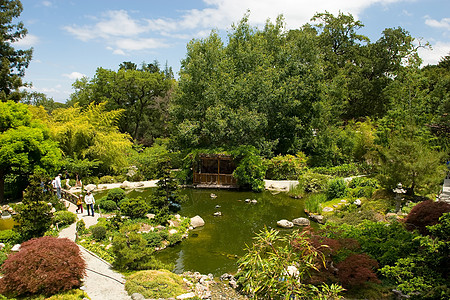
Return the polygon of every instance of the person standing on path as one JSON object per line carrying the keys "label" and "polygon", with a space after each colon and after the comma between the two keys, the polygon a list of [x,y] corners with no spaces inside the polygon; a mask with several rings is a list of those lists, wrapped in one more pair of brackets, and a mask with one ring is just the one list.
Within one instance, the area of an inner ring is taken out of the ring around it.
{"label": "person standing on path", "polygon": [[89,191],[87,191],[87,193],[84,199],[85,202],[87,207],[88,217],[90,214],[90,209],[92,213],[92,216],[94,216],[94,208],[95,200],[91,192]]}
{"label": "person standing on path", "polygon": [[54,187],[56,188],[56,190],[58,199],[61,199],[61,176],[63,175],[59,174],[55,177]]}
{"label": "person standing on path", "polygon": [[83,203],[82,195],[80,195],[77,200],[76,204],[77,206],[76,213],[80,212],[79,211],[80,209],[82,214],[83,212],[83,207],[82,203]]}

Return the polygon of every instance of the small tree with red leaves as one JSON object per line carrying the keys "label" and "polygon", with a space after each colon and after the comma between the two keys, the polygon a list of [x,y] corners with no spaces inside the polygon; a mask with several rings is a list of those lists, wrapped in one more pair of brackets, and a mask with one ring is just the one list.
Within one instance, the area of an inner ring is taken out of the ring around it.
{"label": "small tree with red leaves", "polygon": [[450,204],[442,201],[435,202],[431,200],[427,200],[420,203],[413,207],[413,208],[404,220],[408,230],[417,230],[424,235],[428,235],[429,231],[427,230],[426,226],[430,226],[438,224],[440,217],[445,213],[450,212]]}
{"label": "small tree with red leaves", "polygon": [[21,295],[38,294],[51,295],[59,292],[69,290],[81,286],[81,281],[85,273],[86,264],[77,245],[73,242],[66,238],[58,238],[47,236],[45,237],[33,239],[23,243],[18,253],[10,255],[1,267],[4,277],[0,279],[0,293],[10,294],[14,296]]}
{"label": "small tree with red leaves", "polygon": [[378,268],[378,264],[376,260],[372,259],[366,254],[352,254],[345,259],[341,262],[337,264],[338,273],[338,277],[341,284],[346,288],[350,287],[359,286],[364,284],[369,281],[380,283],[374,271]]}

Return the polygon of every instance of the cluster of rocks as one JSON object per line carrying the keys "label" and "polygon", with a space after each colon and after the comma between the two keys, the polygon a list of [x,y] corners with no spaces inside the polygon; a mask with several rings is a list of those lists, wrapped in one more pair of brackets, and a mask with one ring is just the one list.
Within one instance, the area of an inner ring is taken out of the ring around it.
{"label": "cluster of rocks", "polygon": [[220,282],[214,280],[213,274],[203,275],[198,272],[186,272],[181,275],[185,284],[192,291],[176,296],[175,298],[159,299],[147,299],[142,295],[138,293],[131,294],[131,300],[179,300],[195,298],[195,297],[206,300],[214,298],[215,299],[247,299],[245,296],[241,295],[236,291],[237,283],[233,275],[225,273],[220,278]]}
{"label": "cluster of rocks", "polygon": [[292,222],[285,219],[277,221],[277,225],[280,227],[285,228],[292,228],[295,226],[293,225],[302,226],[308,226],[310,225],[310,221],[309,219],[300,217],[300,218],[293,219]]}
{"label": "cluster of rocks", "polygon": [[16,212],[8,205],[3,205],[1,206],[1,210],[0,212],[1,216],[10,215],[16,214]]}

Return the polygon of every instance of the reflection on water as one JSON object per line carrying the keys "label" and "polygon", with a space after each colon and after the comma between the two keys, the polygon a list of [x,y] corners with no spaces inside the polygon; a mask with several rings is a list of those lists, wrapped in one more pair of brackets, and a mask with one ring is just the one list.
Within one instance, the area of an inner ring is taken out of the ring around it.
{"label": "reflection on water", "polygon": [[[283,193],[273,195],[267,191],[262,193],[242,192],[227,190],[187,189],[182,191],[188,196],[188,201],[181,206],[180,215],[188,217],[201,216],[205,222],[205,226],[189,232],[189,237],[179,244],[158,253],[157,257],[163,261],[173,263],[175,267],[175,272],[180,273],[186,271],[197,271],[203,274],[211,273],[217,277],[226,272],[232,273],[237,270],[236,262],[245,252],[246,244],[250,244],[254,235],[265,227],[276,227],[276,222],[281,219],[291,220],[296,218],[305,216],[303,209],[303,201],[290,198]],[[148,196],[150,191],[130,192],[127,197]],[[244,199],[257,199],[257,204],[246,203]],[[219,211],[223,214],[217,217],[212,214]],[[211,193],[217,194],[217,198],[211,198]]]}

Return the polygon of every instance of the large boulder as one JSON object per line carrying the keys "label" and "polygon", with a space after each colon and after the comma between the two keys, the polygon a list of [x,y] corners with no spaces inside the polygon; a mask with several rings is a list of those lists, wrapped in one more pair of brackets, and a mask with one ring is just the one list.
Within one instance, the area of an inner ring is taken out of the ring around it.
{"label": "large boulder", "polygon": [[129,181],[124,181],[120,186],[120,188],[125,189],[130,189],[132,187]]}
{"label": "large boulder", "polygon": [[293,228],[294,224],[291,222],[287,220],[283,219],[284,220],[279,220],[277,223],[278,226],[284,228]]}
{"label": "large boulder", "polygon": [[324,222],[324,217],[321,215],[310,214],[309,216],[312,220],[321,224],[325,223]]}
{"label": "large boulder", "polygon": [[96,185],[92,184],[89,184],[87,185],[83,188],[87,191],[94,191],[92,190],[96,189]]}
{"label": "large boulder", "polygon": [[310,220],[306,218],[301,217],[299,218],[293,219],[292,222],[294,225],[301,226],[309,226],[310,224]]}
{"label": "large boulder", "polygon": [[191,226],[194,228],[201,227],[205,225],[205,223],[204,221],[201,217],[197,215],[198,216],[196,216],[192,218],[191,219]]}

